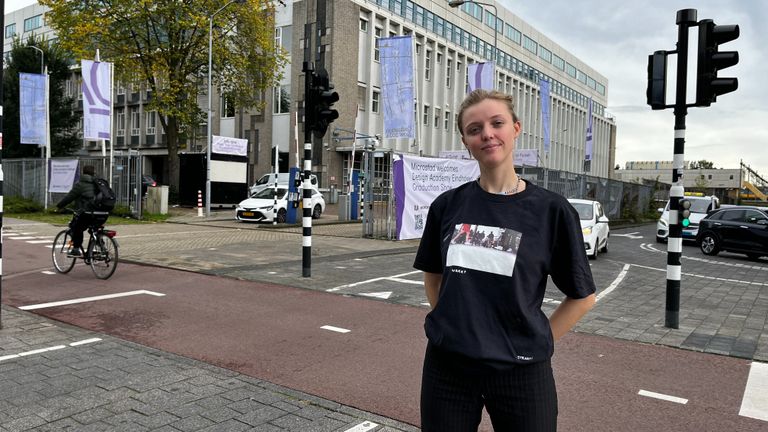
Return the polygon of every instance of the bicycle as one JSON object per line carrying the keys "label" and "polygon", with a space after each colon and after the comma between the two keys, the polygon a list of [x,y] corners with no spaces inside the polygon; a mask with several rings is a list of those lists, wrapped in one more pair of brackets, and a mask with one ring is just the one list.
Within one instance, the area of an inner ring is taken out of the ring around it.
{"label": "bicycle", "polygon": [[[88,247],[82,251],[81,257],[85,264],[90,266],[95,276],[100,279],[109,279],[114,273],[118,263],[118,241],[113,237],[117,235],[116,231],[105,229],[104,224],[109,214],[108,212],[85,212],[92,216],[92,222],[87,229],[88,233]],[[68,273],[74,266],[78,257],[70,255],[73,248],[70,229],[68,228],[58,233],[53,242],[52,257],[53,263],[57,272],[64,274]]]}

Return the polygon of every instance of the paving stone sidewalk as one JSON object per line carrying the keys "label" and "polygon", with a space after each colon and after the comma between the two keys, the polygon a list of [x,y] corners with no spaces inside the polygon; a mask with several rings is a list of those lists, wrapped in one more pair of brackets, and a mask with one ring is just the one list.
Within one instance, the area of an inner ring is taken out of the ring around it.
{"label": "paving stone sidewalk", "polygon": [[256,431],[264,432],[285,431],[319,432],[345,431],[406,432],[419,431],[415,427],[208,364],[97,333],[84,330],[10,307],[2,306],[3,327],[0,331],[0,432],[35,431]]}

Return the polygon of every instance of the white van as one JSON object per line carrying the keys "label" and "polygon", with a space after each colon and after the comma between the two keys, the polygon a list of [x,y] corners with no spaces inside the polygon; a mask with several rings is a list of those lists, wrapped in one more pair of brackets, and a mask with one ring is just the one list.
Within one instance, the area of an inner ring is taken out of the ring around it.
{"label": "white van", "polygon": [[[695,241],[698,233],[699,222],[706,216],[709,211],[714,210],[720,207],[718,198],[714,196],[686,196],[683,198],[691,202],[690,210],[691,214],[689,218],[690,225],[682,229],[682,240],[688,240]],[[657,224],[656,242],[666,242],[669,234],[669,200],[665,207],[657,210],[662,214]]]}
{"label": "white van", "polygon": [[[268,173],[259,178],[250,188],[250,195],[258,192],[266,188],[270,188],[274,187],[275,181],[275,173]],[[278,173],[277,175],[278,185],[287,186],[289,181],[290,175],[289,173]],[[316,187],[318,183],[317,177],[311,173],[310,178],[311,184]]]}

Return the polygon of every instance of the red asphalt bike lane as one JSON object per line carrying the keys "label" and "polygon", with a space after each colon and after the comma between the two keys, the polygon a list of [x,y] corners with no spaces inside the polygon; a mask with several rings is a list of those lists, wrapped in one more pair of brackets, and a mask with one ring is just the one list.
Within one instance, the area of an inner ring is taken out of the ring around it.
{"label": "red asphalt bike lane", "polygon": [[[199,360],[354,407],[415,425],[419,424],[418,399],[425,338],[422,326],[426,309],[322,292],[159,268],[121,263],[112,279],[100,282],[80,261],[68,275],[45,275],[38,270],[51,270],[50,249],[15,241],[4,259],[7,276],[3,283],[3,302],[15,307],[143,289],[163,293],[164,297],[140,295],[33,310],[38,314],[84,328]],[[750,362],[746,360],[628,342],[593,335],[570,333],[557,344],[554,364],[560,403],[559,427],[565,431],[642,431],[673,430],[677,431],[766,430],[766,422],[738,416]],[[640,389],[688,399],[685,405],[637,395]],[[326,325],[349,329],[350,333],[339,333],[319,328]]]}

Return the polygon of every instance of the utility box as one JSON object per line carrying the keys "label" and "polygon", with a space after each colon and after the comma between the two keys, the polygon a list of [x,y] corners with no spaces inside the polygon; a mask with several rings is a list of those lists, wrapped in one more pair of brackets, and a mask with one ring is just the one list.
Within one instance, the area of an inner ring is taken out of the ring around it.
{"label": "utility box", "polygon": [[164,185],[161,186],[153,187],[148,188],[145,210],[150,213],[157,214],[168,214],[168,195],[169,187]]}
{"label": "utility box", "polygon": [[349,195],[345,194],[338,194],[338,221],[346,221],[350,220]]}

